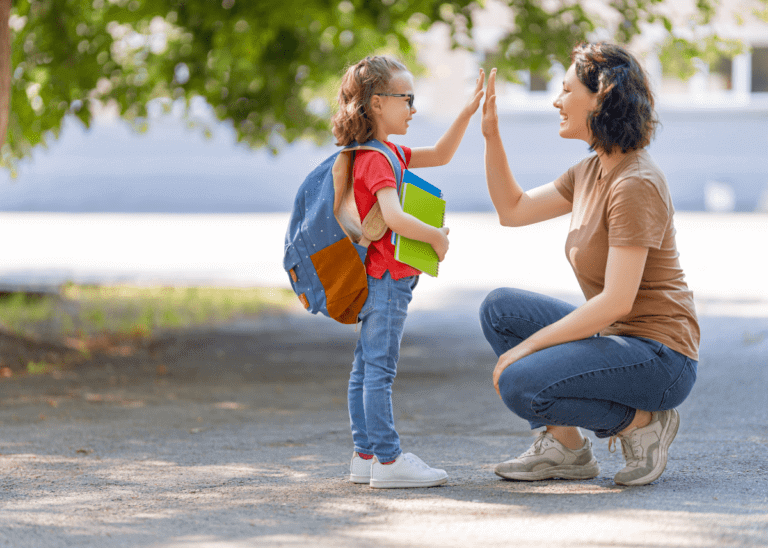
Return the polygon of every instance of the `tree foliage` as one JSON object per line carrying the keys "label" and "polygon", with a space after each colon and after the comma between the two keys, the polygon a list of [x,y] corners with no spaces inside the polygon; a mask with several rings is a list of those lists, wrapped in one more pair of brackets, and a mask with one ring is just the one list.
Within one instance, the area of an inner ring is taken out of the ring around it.
{"label": "tree foliage", "polygon": [[[697,0],[686,30],[693,30],[693,36],[683,37],[676,33],[670,12],[679,7],[669,0],[606,0],[601,4],[589,4],[592,10],[599,6],[599,11],[589,11],[585,3],[568,0],[555,0],[548,2],[537,0],[504,0],[514,14],[513,23],[509,30],[500,40],[496,49],[485,58],[485,67],[498,66],[500,76],[515,81],[518,71],[525,69],[545,77],[553,63],[568,64],[570,51],[576,42],[593,40],[598,37],[627,45],[649,27],[656,26],[666,37],[659,47],[662,62],[669,73],[681,78],[690,77],[695,70],[693,60],[697,58],[709,62],[722,55],[731,56],[741,52],[739,41],[723,39],[712,33],[710,26],[718,4],[717,0]],[[702,35],[697,37],[695,29],[702,29]],[[760,4],[768,3],[768,0],[754,0]]]}
{"label": "tree foliage", "polygon": [[328,84],[338,79],[348,65],[376,51],[391,51],[407,58],[413,56],[410,33],[450,14],[452,27],[468,22],[468,0],[86,0],[35,0],[15,3],[11,13],[12,47],[12,74],[11,109],[8,138],[1,157],[6,166],[29,153],[31,148],[58,134],[65,114],[74,114],[88,127],[93,115],[89,105],[96,101],[116,106],[121,116],[142,129],[147,113],[147,104],[154,99],[182,100],[187,106],[193,97],[203,97],[220,120],[232,121],[239,139],[255,147],[275,145],[282,140],[292,141],[301,136],[325,137],[328,129],[327,112],[312,100],[327,95]]}
{"label": "tree foliage", "polygon": [[[454,47],[471,47],[473,0],[26,0],[11,7],[11,62],[10,111],[6,143],[2,149],[2,163],[11,168],[34,147],[59,134],[64,117],[74,115],[89,127],[95,105],[109,105],[139,129],[146,128],[148,103],[157,99],[168,107],[173,101],[188,106],[195,97],[204,98],[219,120],[231,121],[240,140],[251,146],[277,148],[300,137],[328,138],[328,108],[335,85],[346,67],[370,53],[388,51],[413,62],[412,33],[439,21],[449,25]],[[514,80],[515,72],[526,68],[543,75],[555,60],[566,63],[569,50],[578,41],[591,38],[597,29],[606,29],[614,40],[626,43],[641,31],[643,23],[662,24],[671,38],[672,23],[659,9],[664,0],[607,0],[608,9],[621,23],[609,29],[600,13],[591,13],[575,0],[504,0],[514,13],[514,22],[495,50],[486,55],[486,63],[500,67],[500,74]],[[696,0],[699,22],[705,23],[712,17],[714,0]],[[676,48],[689,58],[704,49],[683,39]]]}

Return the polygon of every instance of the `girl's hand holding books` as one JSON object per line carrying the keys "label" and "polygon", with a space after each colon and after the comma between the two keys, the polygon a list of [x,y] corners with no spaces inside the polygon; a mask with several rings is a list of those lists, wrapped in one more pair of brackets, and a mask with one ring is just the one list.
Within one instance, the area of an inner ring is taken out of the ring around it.
{"label": "girl's hand holding books", "polygon": [[436,240],[430,243],[438,257],[438,261],[441,262],[443,261],[447,253],[449,246],[449,241],[447,237],[449,230],[448,226],[437,229],[440,234]]}

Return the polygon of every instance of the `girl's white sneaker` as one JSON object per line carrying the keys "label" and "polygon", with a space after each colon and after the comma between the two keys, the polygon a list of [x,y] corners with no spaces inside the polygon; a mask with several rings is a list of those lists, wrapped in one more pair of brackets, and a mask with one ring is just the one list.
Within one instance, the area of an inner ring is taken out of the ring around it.
{"label": "girl's white sneaker", "polygon": [[373,488],[407,488],[430,487],[441,485],[447,483],[448,475],[444,470],[432,468],[427,465],[418,457],[410,453],[401,453],[393,463],[385,465],[380,463],[374,455],[369,485]]}
{"label": "girl's white sneaker", "polygon": [[349,480],[354,483],[359,484],[369,484],[371,477],[371,470],[373,459],[362,459],[357,452],[354,452],[350,464],[350,473]]}

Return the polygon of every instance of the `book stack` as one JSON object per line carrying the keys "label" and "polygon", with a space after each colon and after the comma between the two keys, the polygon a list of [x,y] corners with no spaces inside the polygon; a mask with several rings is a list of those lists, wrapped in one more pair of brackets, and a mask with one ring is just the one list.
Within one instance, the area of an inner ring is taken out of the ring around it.
{"label": "book stack", "polygon": [[[446,207],[446,202],[442,198],[442,192],[437,188],[406,169],[403,176],[403,182],[400,195],[400,200],[403,211],[410,214],[424,222],[437,228],[443,227]],[[439,261],[436,253],[430,244],[416,240],[406,238],[398,234],[393,233],[395,248],[395,259],[411,266],[433,277],[437,277],[439,269]]]}

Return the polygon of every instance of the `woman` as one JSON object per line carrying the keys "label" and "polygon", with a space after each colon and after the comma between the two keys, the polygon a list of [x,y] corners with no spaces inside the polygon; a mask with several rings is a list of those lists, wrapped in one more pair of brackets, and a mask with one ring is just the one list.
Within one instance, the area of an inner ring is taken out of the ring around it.
{"label": "woman", "polygon": [[538,480],[553,478],[588,479],[600,474],[589,439],[582,436],[579,426],[593,431],[598,438],[619,437],[627,465],[613,478],[620,485],[644,485],[657,479],[665,469],[668,449],[678,430],[679,416],[675,408],[688,396],[695,381],[698,357],[699,329],[692,296],[679,263],[673,220],[673,208],[665,178],[646,150],[658,123],[647,76],[636,59],[620,46],[602,43],[574,47],[561,92],[553,103],[560,113],[559,135],[564,138],[585,140],[594,153],[552,182],[524,193],[511,173],[499,132],[495,91],[495,68],[490,75],[483,109],[482,128],[486,146],[485,158],[487,185],[502,226],[524,226],[572,213],[565,251],[587,301],[578,308],[549,297],[517,289],[499,288],[487,296],[480,310],[483,332],[499,358],[493,373],[494,386],[505,404],[534,428],[545,427],[528,452],[496,466],[496,474],[507,479]]}

